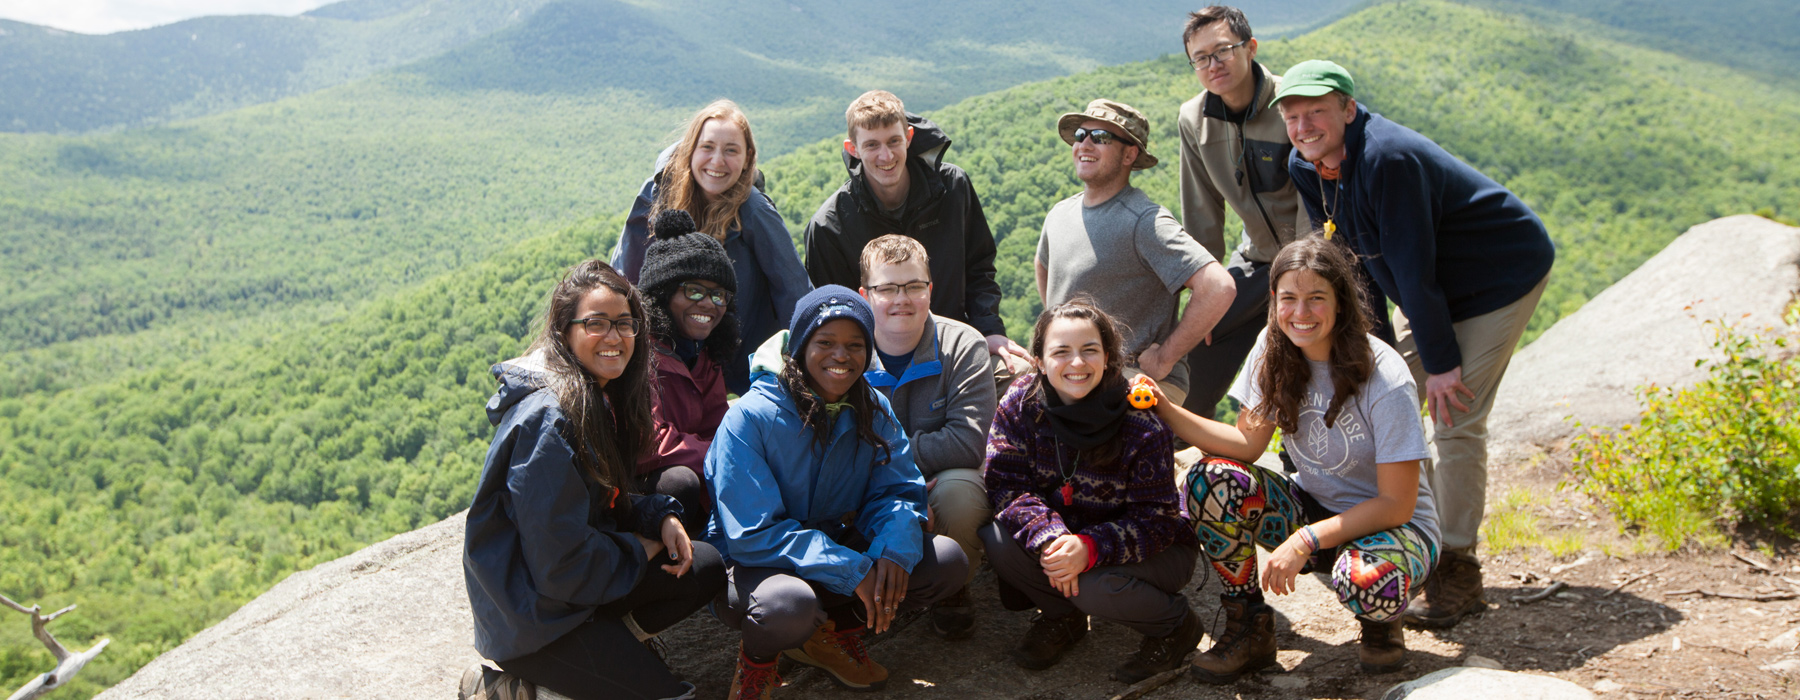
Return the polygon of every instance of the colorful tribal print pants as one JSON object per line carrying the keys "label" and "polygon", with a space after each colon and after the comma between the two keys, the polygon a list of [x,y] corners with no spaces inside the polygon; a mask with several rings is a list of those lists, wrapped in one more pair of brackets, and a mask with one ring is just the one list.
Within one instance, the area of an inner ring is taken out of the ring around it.
{"label": "colorful tribal print pants", "polygon": [[[1220,575],[1227,595],[1247,595],[1259,590],[1257,543],[1273,551],[1300,527],[1330,515],[1283,474],[1222,458],[1208,457],[1189,471],[1183,486],[1202,551]],[[1381,623],[1396,618],[1422,586],[1438,558],[1438,545],[1410,522],[1399,527],[1369,534],[1338,547],[1331,565],[1331,584],[1341,603],[1356,616]]]}

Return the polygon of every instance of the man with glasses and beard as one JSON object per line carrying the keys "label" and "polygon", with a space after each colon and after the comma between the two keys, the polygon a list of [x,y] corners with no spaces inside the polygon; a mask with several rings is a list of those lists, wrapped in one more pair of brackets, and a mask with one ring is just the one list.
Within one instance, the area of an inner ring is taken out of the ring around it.
{"label": "man with glasses and beard", "polygon": [[1226,267],[1235,285],[1237,295],[1210,335],[1187,356],[1192,375],[1184,409],[1210,418],[1264,327],[1269,296],[1268,265],[1280,248],[1312,228],[1286,169],[1290,144],[1279,111],[1267,106],[1281,79],[1255,60],[1258,44],[1243,13],[1233,6],[1212,6],[1190,13],[1183,34],[1185,52],[1203,91],[1179,109],[1181,221],[1184,227],[1216,260],[1227,261],[1225,246],[1226,204],[1244,223],[1240,240]]}
{"label": "man with glasses and beard", "polygon": [[[1145,373],[1157,381],[1167,397],[1181,403],[1190,391],[1187,353],[1207,336],[1232,304],[1236,285],[1217,259],[1191,237],[1168,211],[1130,183],[1131,172],[1152,167],[1159,161],[1147,151],[1148,123],[1138,110],[1112,100],[1096,99],[1082,112],[1064,114],[1057,122],[1060,137],[1070,145],[1077,177],[1084,183],[1084,191],[1054,205],[1044,223],[1035,258],[1036,287],[1046,309],[1085,294],[1101,309],[1122,323],[1128,376]],[[1193,291],[1187,309],[1178,313],[1183,288]]]}

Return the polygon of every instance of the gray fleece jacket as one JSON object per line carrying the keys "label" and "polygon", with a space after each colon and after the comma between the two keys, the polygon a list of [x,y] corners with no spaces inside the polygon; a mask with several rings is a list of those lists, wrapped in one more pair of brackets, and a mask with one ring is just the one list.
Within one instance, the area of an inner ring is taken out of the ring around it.
{"label": "gray fleece jacket", "polygon": [[896,378],[884,368],[877,354],[865,375],[871,386],[886,395],[911,442],[915,462],[928,481],[939,471],[955,468],[980,469],[985,458],[986,442],[997,404],[994,376],[983,334],[968,324],[930,314],[910,365]]}

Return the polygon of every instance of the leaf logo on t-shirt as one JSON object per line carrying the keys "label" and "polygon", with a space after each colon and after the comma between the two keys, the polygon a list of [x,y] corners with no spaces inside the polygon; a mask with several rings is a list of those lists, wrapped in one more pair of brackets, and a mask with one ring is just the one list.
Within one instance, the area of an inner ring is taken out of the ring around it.
{"label": "leaf logo on t-shirt", "polygon": [[1347,473],[1352,466],[1351,451],[1353,446],[1370,438],[1369,430],[1353,406],[1345,405],[1339,412],[1334,427],[1327,429],[1324,419],[1330,400],[1320,392],[1309,391],[1299,417],[1295,446],[1309,462],[1318,465],[1328,473],[1341,476]]}

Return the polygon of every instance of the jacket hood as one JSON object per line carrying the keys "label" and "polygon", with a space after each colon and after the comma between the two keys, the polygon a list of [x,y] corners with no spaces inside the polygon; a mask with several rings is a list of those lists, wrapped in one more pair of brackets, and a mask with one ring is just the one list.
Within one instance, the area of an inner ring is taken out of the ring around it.
{"label": "jacket hood", "polygon": [[[930,120],[908,111],[906,117],[907,124],[913,128],[913,137],[908,147],[908,161],[919,161],[929,171],[934,173],[942,162],[944,153],[951,144],[951,140],[940,127]],[[860,179],[861,160],[843,149],[839,149],[845,166],[853,178]]]}
{"label": "jacket hood", "polygon": [[544,351],[540,349],[529,354],[494,365],[490,368],[490,372],[499,380],[500,386],[486,404],[486,412],[491,425],[498,425],[509,410],[533,394],[543,389],[548,384],[548,373],[546,368]]}

